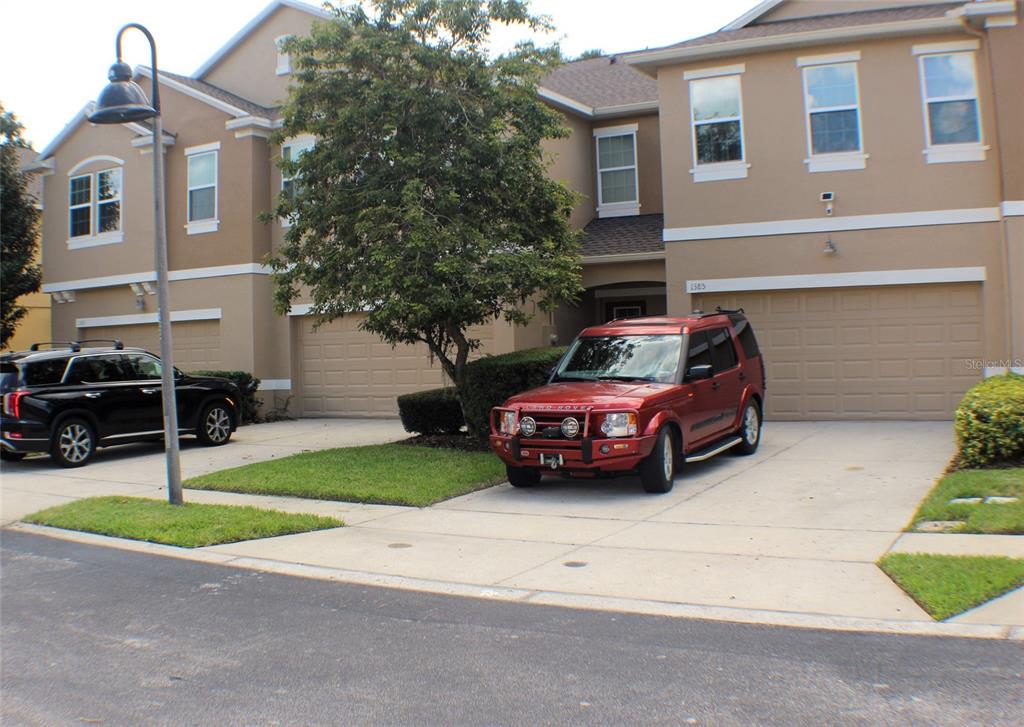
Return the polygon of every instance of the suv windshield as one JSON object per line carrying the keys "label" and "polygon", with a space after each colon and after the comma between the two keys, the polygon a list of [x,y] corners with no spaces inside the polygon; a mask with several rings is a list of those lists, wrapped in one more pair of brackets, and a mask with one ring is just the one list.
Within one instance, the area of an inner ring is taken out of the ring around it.
{"label": "suv windshield", "polygon": [[600,380],[623,381],[643,381],[669,383],[674,381],[679,363],[682,340],[682,335],[638,335],[636,336],[590,337],[577,339],[563,360],[554,377],[553,381],[585,381]]}

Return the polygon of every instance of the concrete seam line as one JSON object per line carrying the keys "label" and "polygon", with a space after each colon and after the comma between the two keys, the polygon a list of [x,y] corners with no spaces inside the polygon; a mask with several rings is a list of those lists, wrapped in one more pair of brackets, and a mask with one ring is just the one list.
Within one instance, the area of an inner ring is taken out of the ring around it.
{"label": "concrete seam line", "polygon": [[7,529],[82,543],[239,568],[302,577],[466,597],[481,598],[596,611],[613,611],[644,615],[851,632],[885,633],[921,636],[937,636],[1024,641],[1024,626],[1016,626],[889,620],[807,613],[735,608],[639,599],[595,596],[492,585],[478,585],[366,572],[217,553],[200,549],[189,549],[16,522]]}

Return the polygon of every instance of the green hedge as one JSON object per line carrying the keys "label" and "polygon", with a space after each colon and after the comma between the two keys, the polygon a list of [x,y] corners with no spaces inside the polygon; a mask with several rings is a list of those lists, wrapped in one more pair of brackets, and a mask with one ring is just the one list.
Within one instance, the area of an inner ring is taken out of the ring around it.
{"label": "green hedge", "polygon": [[549,376],[550,369],[555,366],[565,351],[566,347],[548,347],[526,350],[500,355],[483,357],[467,364],[465,372],[466,382],[463,405],[470,431],[485,437],[489,432],[489,420],[491,408],[502,404],[510,396],[545,384]]}
{"label": "green hedge", "polygon": [[454,388],[439,388],[402,395],[397,398],[400,417],[405,430],[411,433],[427,435],[434,434],[453,434],[458,432],[464,424],[463,413]]}
{"label": "green hedge", "polygon": [[228,379],[238,386],[242,395],[238,407],[240,418],[240,425],[248,424],[258,421],[258,409],[262,402],[256,398],[256,392],[261,381],[248,372],[240,371],[212,370],[191,371],[190,373],[197,376],[210,376]]}
{"label": "green hedge", "polygon": [[970,389],[959,404],[955,416],[955,427],[958,440],[960,465],[974,467],[1009,462],[1015,462],[1024,459],[1024,376],[1011,374],[987,378]]}

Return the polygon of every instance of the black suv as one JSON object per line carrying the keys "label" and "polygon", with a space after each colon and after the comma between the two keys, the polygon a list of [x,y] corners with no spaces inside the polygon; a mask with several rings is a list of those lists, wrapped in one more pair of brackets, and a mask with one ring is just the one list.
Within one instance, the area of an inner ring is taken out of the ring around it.
{"label": "black suv", "polygon": [[[80,467],[89,461],[98,447],[148,440],[162,440],[161,360],[143,349],[125,348],[120,341],[108,341],[112,346],[84,348],[83,344],[101,341],[35,343],[30,350],[0,355],[0,392],[4,396],[0,422],[0,457],[5,460],[21,460],[28,452],[48,452],[55,461],[65,467]],[[227,443],[237,424],[238,386],[226,379],[186,375],[175,369],[176,393],[180,434],[194,434],[203,445],[216,446]]]}

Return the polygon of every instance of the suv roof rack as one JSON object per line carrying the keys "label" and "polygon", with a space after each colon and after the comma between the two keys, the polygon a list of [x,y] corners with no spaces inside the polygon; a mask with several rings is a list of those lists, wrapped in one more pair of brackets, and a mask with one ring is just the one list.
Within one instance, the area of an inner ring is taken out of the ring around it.
{"label": "suv roof rack", "polygon": [[80,342],[58,341],[34,342],[30,347],[30,351],[34,352],[39,351],[41,346],[50,346],[51,349],[59,347],[69,349],[76,352],[80,350]]}
{"label": "suv roof rack", "polygon": [[122,341],[117,339],[84,339],[75,342],[78,346],[80,350],[82,344],[91,343],[97,343],[102,342],[111,343],[113,348],[116,350],[124,350],[124,345]]}
{"label": "suv roof rack", "polygon": [[716,306],[715,312],[722,314],[736,314],[745,315],[745,311],[742,307],[737,309],[724,309],[719,306]]}

